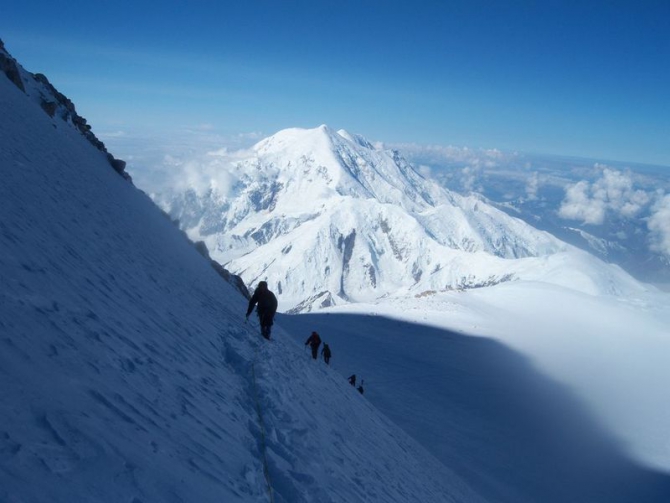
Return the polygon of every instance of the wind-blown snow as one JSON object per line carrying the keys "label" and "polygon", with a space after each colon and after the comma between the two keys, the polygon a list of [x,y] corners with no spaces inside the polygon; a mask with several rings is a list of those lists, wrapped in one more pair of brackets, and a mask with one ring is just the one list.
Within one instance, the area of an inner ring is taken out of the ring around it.
{"label": "wind-blown snow", "polygon": [[262,342],[255,326],[242,324],[246,301],[220,277],[151,201],[111,169],[105,155],[88,143],[72,125],[50,116],[0,73],[0,335],[0,501],[44,502],[103,501],[261,502],[270,500],[262,463],[265,444],[275,502],[402,502],[483,501],[463,481],[383,416],[333,371],[313,361],[278,327],[273,343]]}

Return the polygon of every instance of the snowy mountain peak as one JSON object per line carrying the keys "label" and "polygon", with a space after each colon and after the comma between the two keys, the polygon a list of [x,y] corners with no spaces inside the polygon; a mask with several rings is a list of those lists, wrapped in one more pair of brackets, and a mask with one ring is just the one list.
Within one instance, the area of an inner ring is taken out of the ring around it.
{"label": "snowy mountain peak", "polygon": [[[265,279],[281,296],[282,309],[302,311],[350,302],[368,301],[386,296],[479,287],[520,279],[544,279],[591,293],[621,291],[633,285],[617,271],[590,271],[594,264],[586,255],[577,259],[574,250],[556,238],[498,210],[478,196],[461,197],[422,177],[397,151],[376,148],[363,137],[323,125],[312,129],[285,129],[257,143],[249,152],[234,155],[229,163],[217,164],[217,172],[235,179],[234,190],[223,193],[211,184],[205,194],[187,190],[158,194],[157,201],[177,220],[193,239],[205,241],[213,257],[250,284]],[[578,271],[566,277],[554,271],[567,260]]]}
{"label": "snowy mountain peak", "polygon": [[356,143],[361,146],[370,149],[376,149],[367,139],[360,135],[355,134],[351,134],[344,129],[340,129],[337,133],[343,138],[354,143]]}
{"label": "snowy mountain peak", "polygon": [[331,197],[344,196],[366,199],[372,198],[382,203],[399,205],[414,210],[424,209],[432,204],[436,187],[429,184],[396,152],[375,149],[364,137],[351,134],[343,130],[335,131],[326,125],[311,129],[285,129],[253,146],[254,159],[238,164],[238,169],[245,165],[263,168],[254,174],[265,179],[271,186],[284,188],[286,198],[315,199],[323,200]]}

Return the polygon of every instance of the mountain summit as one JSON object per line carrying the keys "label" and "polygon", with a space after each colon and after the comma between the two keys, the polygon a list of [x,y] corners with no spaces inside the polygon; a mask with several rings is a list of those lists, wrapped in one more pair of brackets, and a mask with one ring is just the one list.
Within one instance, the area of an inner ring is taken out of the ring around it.
{"label": "mountain summit", "polygon": [[[158,202],[194,239],[205,240],[214,258],[250,283],[265,279],[282,297],[282,306],[296,312],[350,302],[370,301],[384,296],[478,287],[518,279],[547,280],[594,294],[638,287],[624,273],[598,262],[548,234],[502,212],[476,196],[462,197],[421,176],[397,151],[378,148],[362,137],[323,125],[313,129],[287,129],[259,142],[249,150],[231,155],[227,152],[210,154],[198,179],[205,182],[156,196]],[[566,266],[573,271],[567,278],[556,271]]]}

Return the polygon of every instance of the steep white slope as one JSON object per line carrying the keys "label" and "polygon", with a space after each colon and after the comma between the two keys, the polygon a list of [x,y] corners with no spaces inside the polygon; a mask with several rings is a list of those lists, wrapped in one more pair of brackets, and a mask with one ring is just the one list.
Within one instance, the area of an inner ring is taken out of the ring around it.
{"label": "steep white slope", "polygon": [[270,500],[262,462],[266,458],[275,502],[403,502],[482,501],[459,478],[380,414],[337,374],[313,362],[277,327],[273,343],[263,343],[253,327],[242,324],[246,301],[218,276],[167,218],[144,196],[110,167],[108,157],[83,138],[80,128],[48,115],[0,72],[0,346],[0,500],[30,502],[110,501],[257,502]]}
{"label": "steep white slope", "polygon": [[177,192],[156,195],[157,200],[193,238],[206,241],[214,257],[251,284],[263,278],[284,297],[284,308],[302,311],[350,302],[367,302],[389,295],[479,287],[519,279],[555,281],[567,286],[567,281],[552,272],[569,262],[579,280],[571,286],[591,294],[625,292],[641,288],[618,269],[593,260],[550,235],[509,216],[476,197],[464,197],[451,193],[420,176],[396,151],[377,149],[360,137],[321,126],[314,129],[286,129],[262,141],[246,152],[212,154],[181,179]]}

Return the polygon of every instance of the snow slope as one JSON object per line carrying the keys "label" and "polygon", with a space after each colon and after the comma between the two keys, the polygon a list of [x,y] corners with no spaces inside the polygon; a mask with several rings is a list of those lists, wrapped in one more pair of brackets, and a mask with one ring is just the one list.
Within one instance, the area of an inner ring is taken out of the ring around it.
{"label": "snow slope", "polygon": [[[159,204],[174,217],[193,239],[204,240],[215,258],[252,285],[262,278],[284,298],[284,310],[304,311],[351,302],[369,302],[388,295],[480,287],[520,279],[553,282],[593,294],[639,291],[643,288],[617,267],[609,266],[508,215],[474,196],[466,197],[454,194],[421,177],[396,151],[377,149],[361,137],[322,126],[312,129],[286,129],[258,143],[249,152],[214,152],[176,172],[175,191],[153,195]],[[569,266],[571,278],[555,273]]]}
{"label": "snow slope", "polygon": [[[72,122],[47,114],[33,98],[0,73],[0,347],[0,501],[45,502],[101,501],[242,502],[270,501],[270,490],[276,502],[403,502],[484,501],[466,483],[371,406],[335,372],[310,360],[279,327],[272,343],[263,343],[253,325],[242,324],[246,301],[228,285],[151,201],[112,169],[107,153],[95,147]],[[263,472],[266,458],[270,487]]]}

